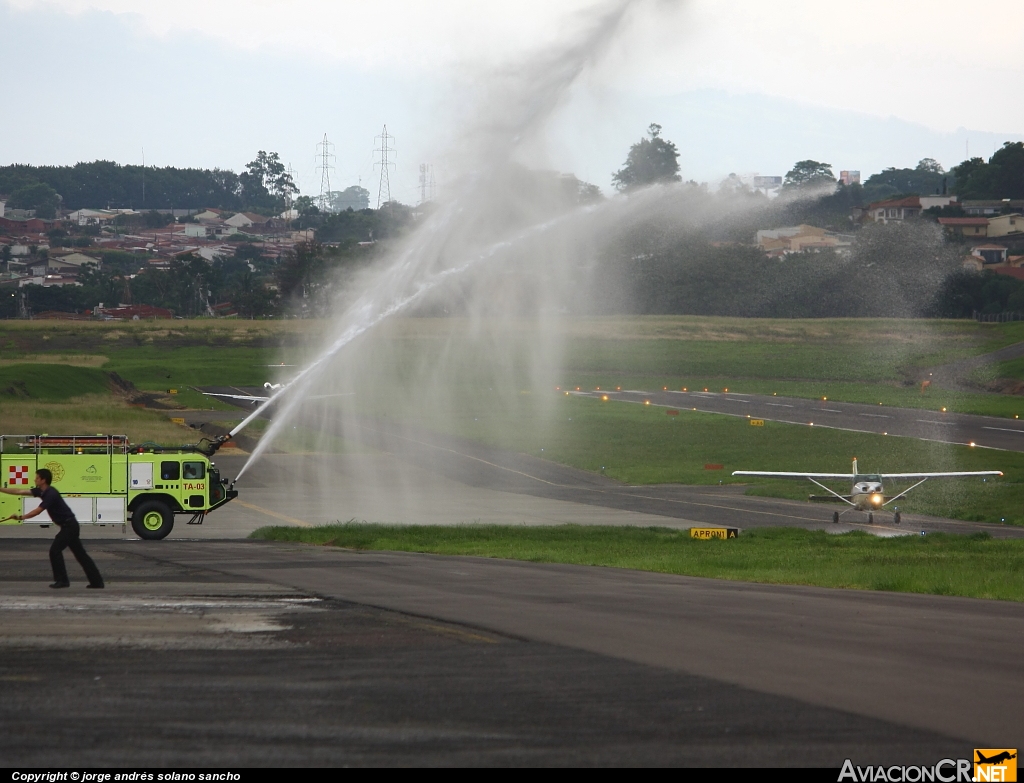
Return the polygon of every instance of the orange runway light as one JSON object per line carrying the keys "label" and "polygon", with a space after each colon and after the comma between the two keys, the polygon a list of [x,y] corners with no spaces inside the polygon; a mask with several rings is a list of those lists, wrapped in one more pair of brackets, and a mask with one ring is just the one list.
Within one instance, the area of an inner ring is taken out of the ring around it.
{"label": "orange runway light", "polygon": [[944,406],[941,410],[942,412],[946,412],[947,409]]}
{"label": "orange runway light", "polygon": [[729,391],[728,388],[724,388],[723,391],[723,392],[727,393]]}
{"label": "orange runway light", "polygon": [[580,391],[580,387],[576,387],[575,389],[576,391]]}
{"label": "orange runway light", "polygon": [[560,387],[556,386],[555,388],[556,390],[560,390]]}
{"label": "orange runway light", "polygon": [[649,400],[645,400],[644,404],[646,405],[650,405],[650,401]]}
{"label": "orange runway light", "polygon": [[682,390],[684,392],[685,392],[689,390],[685,387],[683,387]]}
{"label": "orange runway light", "polygon": [[972,441],[972,442],[969,443],[970,448],[971,447],[975,447],[976,445],[976,443]]}
{"label": "orange runway light", "polygon": [[704,392],[708,392],[708,388],[705,387],[703,390]]}
{"label": "orange runway light", "polygon": [[621,386],[617,386],[616,389],[617,391],[621,391]]}
{"label": "orange runway light", "polygon": [[601,399],[604,401],[608,401],[609,397],[605,394],[606,395],[602,395]]}
{"label": "orange runway light", "polygon": [[596,388],[594,389],[599,391],[600,389],[600,387],[594,387]]}

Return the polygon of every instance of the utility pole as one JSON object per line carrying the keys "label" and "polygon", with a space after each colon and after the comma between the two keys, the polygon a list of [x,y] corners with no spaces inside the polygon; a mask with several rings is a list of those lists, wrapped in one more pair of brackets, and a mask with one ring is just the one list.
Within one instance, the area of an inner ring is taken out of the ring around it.
{"label": "utility pole", "polygon": [[317,168],[321,171],[321,184],[320,195],[318,201],[318,206],[321,212],[327,212],[331,211],[331,189],[329,176],[329,172],[333,167],[330,163],[330,159],[335,157],[329,150],[335,145],[328,141],[327,134],[325,133],[322,141],[317,145],[320,162]]}
{"label": "utility pole", "polygon": [[142,149],[142,207],[145,208],[145,161],[144,146]]}
{"label": "utility pole", "polygon": [[391,198],[389,176],[389,167],[396,165],[389,160],[389,155],[395,154],[395,149],[391,145],[395,138],[388,134],[385,124],[381,135],[375,138],[380,141],[380,146],[375,148],[375,152],[380,153],[380,161],[375,164],[380,166],[381,172],[378,195],[377,210],[381,208],[382,204],[391,204]]}

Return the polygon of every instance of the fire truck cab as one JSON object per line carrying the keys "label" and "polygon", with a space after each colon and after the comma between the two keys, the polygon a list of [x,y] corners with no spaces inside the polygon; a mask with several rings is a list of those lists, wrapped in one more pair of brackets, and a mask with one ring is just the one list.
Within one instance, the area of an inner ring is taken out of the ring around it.
{"label": "fire truck cab", "polygon": [[[0,436],[0,480],[7,489],[30,489],[34,484],[34,474],[40,468],[51,470],[54,486],[59,490],[81,524],[131,524],[134,532],[144,540],[162,540],[171,532],[176,515],[189,515],[188,524],[202,524],[206,514],[238,496],[236,492],[221,475],[210,458],[220,444],[173,446],[150,444],[132,445],[126,436],[114,435],[76,436],[52,436],[44,435]],[[37,498],[0,494],[0,517],[25,513],[39,505]],[[29,520],[4,524],[51,524],[49,516],[45,512]]]}

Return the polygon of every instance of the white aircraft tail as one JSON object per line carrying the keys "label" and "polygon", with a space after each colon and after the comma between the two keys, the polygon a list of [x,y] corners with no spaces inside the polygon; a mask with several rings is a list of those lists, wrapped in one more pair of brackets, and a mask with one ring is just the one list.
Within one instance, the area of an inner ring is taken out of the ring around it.
{"label": "white aircraft tail", "polygon": [[852,472],[853,476],[856,476],[858,472],[858,468],[857,459],[855,456],[852,461]]}

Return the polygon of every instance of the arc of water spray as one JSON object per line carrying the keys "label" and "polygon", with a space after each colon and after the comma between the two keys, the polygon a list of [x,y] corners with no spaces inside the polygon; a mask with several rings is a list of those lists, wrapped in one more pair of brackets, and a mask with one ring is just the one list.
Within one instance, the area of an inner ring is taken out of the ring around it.
{"label": "arc of water spray", "polygon": [[528,228],[511,238],[494,243],[479,255],[459,265],[434,274],[418,284],[415,292],[396,299],[376,315],[361,323],[350,325],[312,362],[300,372],[290,384],[277,390],[265,401],[230,431],[229,437],[234,437],[286,393],[291,400],[262,438],[239,473],[238,478],[242,476],[250,465],[262,454],[299,400],[301,391],[309,386],[328,364],[344,347],[382,322],[411,306],[450,277],[461,274],[481,263],[499,256],[502,252],[530,238],[542,234],[571,219],[580,217],[597,209],[595,205],[578,208],[570,213]]}

